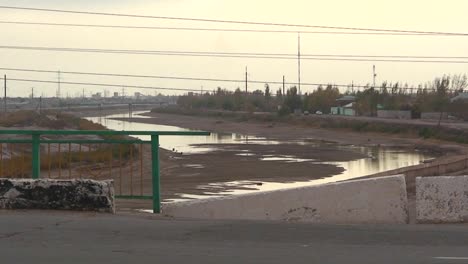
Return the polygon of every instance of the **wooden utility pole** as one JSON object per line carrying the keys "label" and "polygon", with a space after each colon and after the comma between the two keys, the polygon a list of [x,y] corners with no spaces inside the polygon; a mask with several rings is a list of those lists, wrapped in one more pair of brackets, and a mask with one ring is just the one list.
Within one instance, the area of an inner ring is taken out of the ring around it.
{"label": "wooden utility pole", "polygon": [[56,94],[57,98],[60,98],[61,96],[61,73],[60,71],[56,72],[58,73],[57,80],[58,80],[57,85],[58,85],[57,89],[57,93]]}
{"label": "wooden utility pole", "polygon": [[248,91],[248,69],[246,66],[245,77],[245,92],[247,95]]}
{"label": "wooden utility pole", "polygon": [[373,67],[373,87],[375,90],[376,86],[376,78],[377,74],[376,73],[376,68],[374,64]]}
{"label": "wooden utility pole", "polygon": [[283,97],[285,94],[285,77],[283,74],[283,88],[282,86],[283,93]]}
{"label": "wooden utility pole", "polygon": [[7,111],[7,78],[5,73],[4,78],[4,112],[6,115]]}

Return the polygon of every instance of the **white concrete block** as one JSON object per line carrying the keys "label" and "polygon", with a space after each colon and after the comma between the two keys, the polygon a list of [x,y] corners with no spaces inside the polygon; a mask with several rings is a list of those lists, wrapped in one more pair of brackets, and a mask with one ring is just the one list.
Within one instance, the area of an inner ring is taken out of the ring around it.
{"label": "white concrete block", "polygon": [[420,177],[416,179],[416,219],[418,223],[453,223],[468,222],[468,176],[441,176],[437,177]]}
{"label": "white concrete block", "polygon": [[346,224],[363,223],[408,223],[408,218],[406,185],[404,175],[359,180],[289,189],[275,191],[254,193],[249,194],[172,203],[163,206],[163,214],[167,216],[206,219],[229,219],[298,221],[320,223],[342,223]]}

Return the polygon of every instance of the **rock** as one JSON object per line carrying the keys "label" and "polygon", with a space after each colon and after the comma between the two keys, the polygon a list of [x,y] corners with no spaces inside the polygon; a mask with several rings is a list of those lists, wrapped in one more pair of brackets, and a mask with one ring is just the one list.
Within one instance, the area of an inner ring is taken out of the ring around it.
{"label": "rock", "polygon": [[114,192],[113,181],[100,181],[76,179],[72,180],[38,179],[39,180],[27,179],[0,179],[0,209],[38,209],[61,210],[93,211],[115,213]]}

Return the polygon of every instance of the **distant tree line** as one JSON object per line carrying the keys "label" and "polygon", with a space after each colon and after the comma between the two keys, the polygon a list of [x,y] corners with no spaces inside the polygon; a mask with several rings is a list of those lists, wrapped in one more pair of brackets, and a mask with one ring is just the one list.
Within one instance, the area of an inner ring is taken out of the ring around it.
{"label": "distant tree line", "polygon": [[342,92],[334,85],[319,86],[312,92],[300,96],[298,89],[294,86],[287,89],[283,92],[282,88],[278,89],[273,95],[269,85],[265,84],[264,90],[256,90],[252,92],[246,93],[237,88],[234,92],[218,87],[216,91],[199,95],[190,94],[179,97],[178,102],[179,107],[191,109],[213,109],[231,111],[262,112],[277,112],[283,116],[297,111],[313,113],[320,112],[326,114],[330,113],[331,108],[340,104],[336,100],[345,95],[351,95],[355,97],[353,107],[358,115],[375,116],[378,109],[393,110],[410,110],[415,118],[422,112],[447,112],[463,118],[468,118],[468,100],[451,100],[468,88],[468,80],[467,75],[445,75],[430,82],[413,89],[399,83],[382,83],[380,87],[373,87],[368,85],[360,91],[350,91]]}

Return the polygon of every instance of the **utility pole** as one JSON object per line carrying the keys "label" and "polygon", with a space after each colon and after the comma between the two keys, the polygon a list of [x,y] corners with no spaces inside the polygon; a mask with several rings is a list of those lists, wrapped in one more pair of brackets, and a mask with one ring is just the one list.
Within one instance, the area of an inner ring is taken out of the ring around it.
{"label": "utility pole", "polygon": [[6,115],[7,111],[7,78],[5,73],[4,78],[4,112]]}
{"label": "utility pole", "polygon": [[245,78],[245,92],[247,95],[248,91],[248,69],[246,65]]}
{"label": "utility pole", "polygon": [[300,47],[300,33],[298,33],[298,91],[300,96],[301,94],[301,59],[300,61],[301,56]]}
{"label": "utility pole", "polygon": [[282,86],[283,93],[283,97],[285,94],[285,77],[283,74],[283,88]]}
{"label": "utility pole", "polygon": [[31,90],[31,100],[35,99],[34,98],[34,87],[32,87]]}
{"label": "utility pole", "polygon": [[61,96],[61,73],[60,71],[56,72],[58,73],[58,77],[57,81],[58,80],[57,84],[58,84],[56,96],[58,97],[56,98],[60,98]]}
{"label": "utility pole", "polygon": [[373,87],[375,90],[376,84],[376,78],[377,74],[376,73],[376,68],[374,64],[373,67]]}

